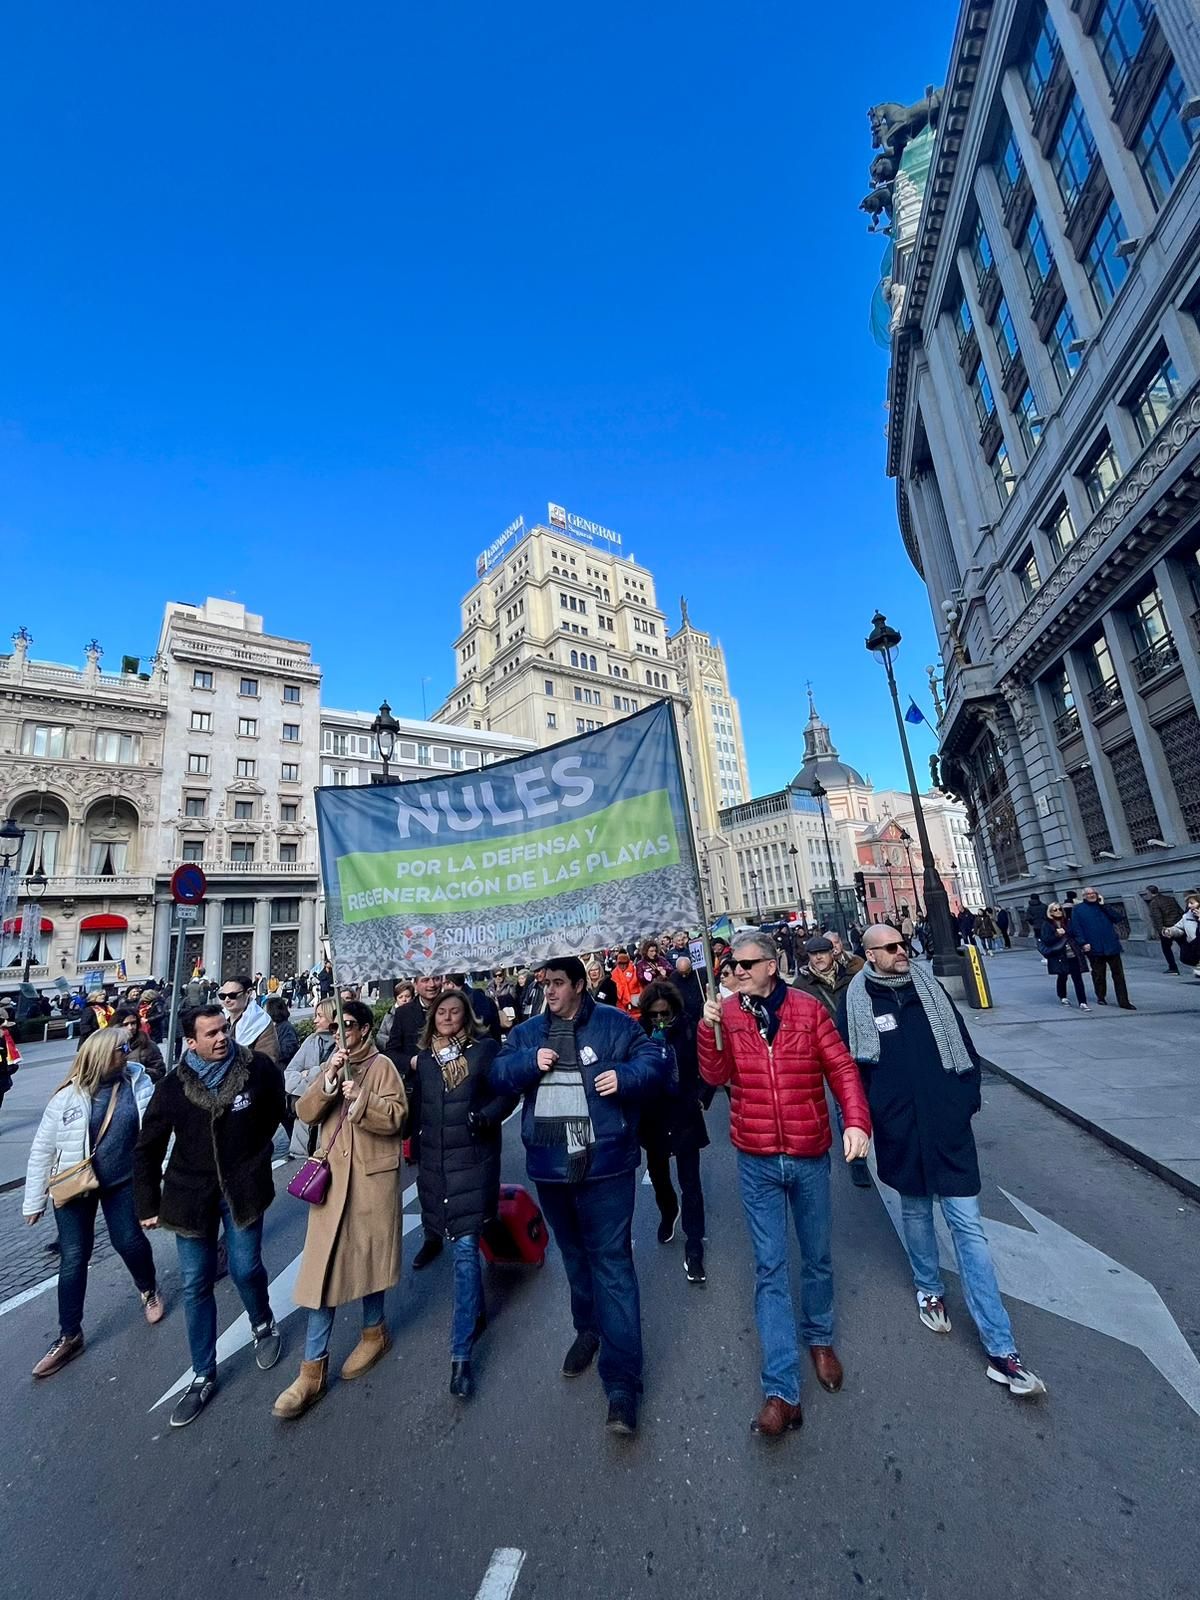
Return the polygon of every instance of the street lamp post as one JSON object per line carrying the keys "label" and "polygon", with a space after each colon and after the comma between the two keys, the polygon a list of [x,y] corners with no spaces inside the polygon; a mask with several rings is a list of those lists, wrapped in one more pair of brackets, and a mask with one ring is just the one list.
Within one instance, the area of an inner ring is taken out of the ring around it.
{"label": "street lamp post", "polygon": [[29,897],[24,914],[27,918],[33,912],[34,929],[22,928],[26,952],[22,981],[27,984],[34,959],[34,946],[35,938],[40,936],[40,901],[48,886],[48,880],[43,871],[39,870],[26,877],[26,890]]}
{"label": "street lamp post", "polygon": [[19,874],[17,866],[26,831],[19,826],[11,815],[0,826],[0,937],[6,931],[10,924],[15,926]]}
{"label": "street lamp post", "polygon": [[380,753],[383,769],[382,777],[378,781],[385,786],[395,781],[389,776],[389,765],[394,755],[396,739],[400,727],[392,713],[389,703],[385,700],[381,704],[380,708],[370,727]]}
{"label": "street lamp post", "polygon": [[809,791],[818,804],[830,875],[830,882],[834,903],[834,925],[844,938],[848,937],[848,930],[844,925],[837,870],[829,833],[824,803],[828,792],[821,783],[819,777],[815,777]]}
{"label": "street lamp post", "polygon": [[761,919],[762,914],[758,883],[759,877],[758,870],[751,868],[748,875],[751,883],[756,915]]}
{"label": "street lamp post", "polygon": [[900,837],[907,855],[912,896],[915,904],[913,908],[923,919],[924,913],[918,896],[912,855],[912,837],[905,828],[900,828]]}
{"label": "street lamp post", "polygon": [[936,870],[925,818],[917,785],[894,673],[893,658],[901,642],[901,633],[889,626],[884,615],[877,610],[872,619],[873,629],[864,646],[884,664],[901,745],[924,868],[923,872],[925,905],[934,943],[933,968],[935,975],[941,978],[962,980],[962,969],[950,916],[949,902],[944,885]]}
{"label": "street lamp post", "polygon": [[793,880],[794,892],[797,904],[797,910],[803,912],[803,900],[801,894],[797,860],[799,852],[797,847],[793,841],[789,846],[787,852],[790,858],[791,869]]}

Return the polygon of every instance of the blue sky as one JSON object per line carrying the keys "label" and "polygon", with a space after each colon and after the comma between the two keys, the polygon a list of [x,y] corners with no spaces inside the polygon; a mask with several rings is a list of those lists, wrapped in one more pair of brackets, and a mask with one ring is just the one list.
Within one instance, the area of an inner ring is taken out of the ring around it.
{"label": "blue sky", "polygon": [[[10,17],[4,123],[7,246],[0,272],[0,522],[10,578],[4,633],[26,623],[37,655],[75,662],[94,632],[108,655],[152,654],[164,600],[229,594],[265,616],[268,628],[313,641],[329,703],[420,712],[423,675],[431,709],[451,685],[459,599],[472,580],[474,556],[518,513],[540,517],[549,498],[624,533],[626,548],[653,570],[671,624],[684,591],[694,620],[726,645],[756,791],[785,783],[799,764],[807,678],[843,754],[884,783],[903,777],[881,671],[861,646],[877,604],[905,632],[901,686],[929,707],[924,665],[935,657],[926,594],[899,544],[892,483],[883,476],[885,357],[868,335],[868,304],[883,248],[855,207],[868,186],[868,104],[917,98],[944,74],[957,6],[940,0],[897,14],[880,0],[829,10],[785,4],[442,5],[134,4],[27,9]],[[933,742],[922,728],[913,742],[920,771]]]}

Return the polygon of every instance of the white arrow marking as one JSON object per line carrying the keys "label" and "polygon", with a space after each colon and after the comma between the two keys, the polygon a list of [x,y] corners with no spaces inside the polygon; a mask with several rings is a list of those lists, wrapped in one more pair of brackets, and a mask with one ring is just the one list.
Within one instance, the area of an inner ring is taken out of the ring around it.
{"label": "white arrow marking", "polygon": [[[1153,1285],[1083,1239],[1049,1219],[1005,1190],[1000,1191],[1031,1225],[1033,1233],[986,1217],[982,1218],[1002,1292],[1141,1350],[1193,1411],[1200,1416],[1200,1362]],[[902,1244],[900,1195],[878,1179],[873,1149],[869,1161],[882,1199]],[[950,1233],[936,1204],[935,1220],[942,1266],[957,1272]]]}
{"label": "white arrow marking", "polygon": [[[301,1251],[269,1285],[269,1296],[276,1322],[281,1325],[297,1308],[292,1296],[302,1257]],[[251,1342],[253,1337],[248,1315],[244,1312],[218,1339],[216,1347],[218,1366]],[[154,1410],[188,1387],[195,1375],[190,1366],[179,1380],[158,1399],[150,1409]],[[402,1222],[402,1237],[420,1225],[420,1214],[404,1215]],[[416,1196],[417,1186],[413,1183],[403,1192],[402,1205],[406,1208]]]}

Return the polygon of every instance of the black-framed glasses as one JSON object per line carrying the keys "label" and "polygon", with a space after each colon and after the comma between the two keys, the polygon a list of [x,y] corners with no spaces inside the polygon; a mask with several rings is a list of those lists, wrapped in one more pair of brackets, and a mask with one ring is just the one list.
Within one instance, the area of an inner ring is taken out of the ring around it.
{"label": "black-framed glasses", "polygon": [[870,947],[871,950],[888,952],[890,954],[894,954],[904,949],[903,941],[896,941],[894,942],[881,943]]}
{"label": "black-framed glasses", "polygon": [[220,1001],[226,1001],[235,1000],[243,995],[247,991],[240,989],[228,991],[219,991],[217,997]]}
{"label": "black-framed glasses", "polygon": [[741,972],[749,972],[756,966],[774,958],[755,958],[751,960],[737,959],[733,960],[731,964],[734,971]]}

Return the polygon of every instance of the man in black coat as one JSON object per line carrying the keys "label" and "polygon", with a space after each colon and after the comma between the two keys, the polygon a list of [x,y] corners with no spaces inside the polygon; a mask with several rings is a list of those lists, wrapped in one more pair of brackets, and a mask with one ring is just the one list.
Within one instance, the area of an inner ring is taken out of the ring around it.
{"label": "man in black coat", "polygon": [[933,1216],[933,1199],[937,1196],[953,1243],[964,1297],[988,1356],[987,1376],[1020,1397],[1045,1393],[1045,1384],[1022,1364],[999,1288],[980,1214],[978,1197],[981,1187],[971,1123],[981,1104],[980,1058],[953,1002],[928,970],[911,964],[900,933],[884,923],[867,928],[864,938],[865,969],[851,980],[840,1003],[838,1026],[863,1076],[871,1115],[879,1178],[900,1193],[903,1236],[913,1273],[921,1322],[935,1333],[950,1333]]}
{"label": "man in black coat", "polygon": [[[800,966],[791,986],[817,1000],[836,1023],[838,1018],[842,996],[852,980],[854,973],[846,961],[840,957],[832,941],[823,935],[816,935],[800,946],[804,964]],[[852,1184],[865,1189],[871,1189],[870,1166],[865,1158],[861,1157],[848,1162]],[[834,1104],[840,1131],[845,1132],[841,1109],[835,1098]]]}
{"label": "man in black coat", "polygon": [[[194,1378],[171,1414],[171,1426],[182,1427],[195,1420],[215,1391],[217,1319],[213,1287],[217,1277],[218,1230],[223,1226],[229,1269],[250,1320],[258,1368],[266,1371],[280,1359],[281,1341],[268,1298],[268,1277],[262,1261],[262,1217],[274,1198],[271,1146],[285,1110],[283,1077],[274,1061],[235,1042],[228,1017],[219,1005],[184,1009],[180,1020],[185,1049],[177,1068],[159,1082],[147,1107],[135,1153],[133,1185],[137,1214],[146,1229],[165,1227],[176,1236]],[[173,1136],[174,1142],[164,1175],[163,1163]]]}

